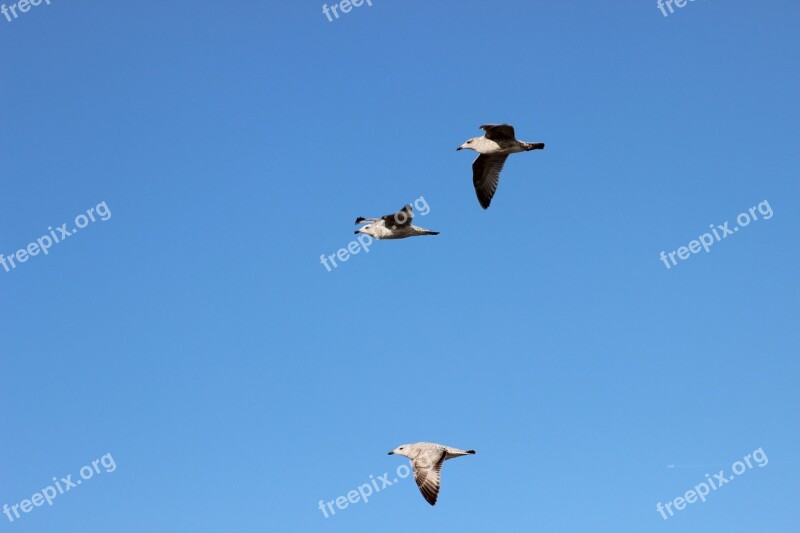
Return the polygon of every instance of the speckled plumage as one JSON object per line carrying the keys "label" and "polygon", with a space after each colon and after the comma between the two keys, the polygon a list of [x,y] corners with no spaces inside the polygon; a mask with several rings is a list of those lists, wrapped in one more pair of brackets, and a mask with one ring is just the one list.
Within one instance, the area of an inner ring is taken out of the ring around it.
{"label": "speckled plumage", "polygon": [[414,472],[415,480],[423,496],[430,505],[436,505],[440,488],[441,468],[445,460],[466,455],[476,454],[475,450],[462,450],[435,443],[423,442],[401,445],[388,454],[401,455],[410,458]]}
{"label": "speckled plumage", "polygon": [[398,239],[416,236],[429,235],[437,235],[440,233],[410,224],[413,218],[413,210],[411,205],[407,205],[396,213],[377,218],[369,218],[357,217],[355,224],[368,223],[354,232],[368,235],[376,239]]}
{"label": "speckled plumage", "polygon": [[545,148],[543,143],[532,143],[516,140],[513,126],[506,124],[500,125],[482,125],[481,128],[486,132],[484,136],[469,139],[457,149],[472,149],[480,154],[473,163],[473,182],[479,202],[484,209],[488,208],[495,193],[499,182],[499,175],[502,170],[508,156],[513,153]]}

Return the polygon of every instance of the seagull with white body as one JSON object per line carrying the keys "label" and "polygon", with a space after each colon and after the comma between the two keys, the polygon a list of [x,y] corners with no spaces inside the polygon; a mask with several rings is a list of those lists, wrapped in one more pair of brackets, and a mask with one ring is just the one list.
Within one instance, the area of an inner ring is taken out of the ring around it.
{"label": "seagull with white body", "polygon": [[463,450],[434,443],[420,442],[416,443],[403,445],[390,452],[389,455],[401,455],[409,458],[413,467],[415,480],[425,500],[431,505],[435,505],[438,497],[440,486],[441,467],[446,460],[461,456],[475,454],[475,450]]}
{"label": "seagull with white body", "polygon": [[360,233],[368,235],[376,239],[397,239],[425,235],[437,235],[440,233],[410,224],[413,218],[413,210],[411,205],[406,205],[403,209],[394,214],[384,216],[380,218],[368,218],[358,217],[355,222],[356,224],[369,223],[354,232],[356,234]]}
{"label": "seagull with white body", "polygon": [[480,154],[473,163],[473,182],[480,204],[484,209],[488,208],[497,188],[500,174],[508,156],[513,153],[540,149],[544,149],[544,143],[532,143],[516,140],[513,126],[506,124],[500,125],[483,125],[479,127],[485,131],[485,136],[469,139],[456,150],[471,149]]}

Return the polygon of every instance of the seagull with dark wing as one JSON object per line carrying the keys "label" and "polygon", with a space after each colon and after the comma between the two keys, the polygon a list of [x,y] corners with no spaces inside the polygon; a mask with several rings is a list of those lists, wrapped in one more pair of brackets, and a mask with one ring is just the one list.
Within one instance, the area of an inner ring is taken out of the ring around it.
{"label": "seagull with dark wing", "polygon": [[485,132],[484,136],[469,139],[456,150],[471,149],[480,154],[473,163],[473,182],[480,205],[485,209],[489,207],[498,185],[499,177],[508,156],[513,153],[540,149],[544,149],[544,143],[532,143],[516,140],[513,126],[506,124],[500,125],[482,125],[481,127]]}
{"label": "seagull with dark wing", "polygon": [[436,504],[440,488],[441,469],[443,464],[446,460],[461,456],[475,454],[475,450],[463,450],[434,443],[419,442],[417,443],[403,445],[390,452],[389,455],[401,455],[411,459],[415,480],[425,500],[432,506]]}
{"label": "seagull with dark wing", "polygon": [[357,234],[360,233],[368,235],[376,239],[397,239],[423,235],[438,235],[439,232],[431,231],[411,224],[413,217],[413,210],[411,205],[406,205],[403,209],[394,214],[384,216],[380,218],[369,218],[357,217],[355,224],[368,223],[353,233]]}

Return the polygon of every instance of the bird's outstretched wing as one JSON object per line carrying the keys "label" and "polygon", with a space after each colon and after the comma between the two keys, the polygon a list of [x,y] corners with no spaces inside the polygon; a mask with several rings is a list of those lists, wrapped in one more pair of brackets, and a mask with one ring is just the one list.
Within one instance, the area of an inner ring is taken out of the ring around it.
{"label": "bird's outstretched wing", "polygon": [[492,140],[515,140],[515,132],[513,126],[506,124],[502,124],[500,125],[483,125],[479,127],[485,131],[485,138]]}
{"label": "bird's outstretched wing", "polygon": [[446,452],[442,449],[430,449],[422,452],[412,462],[415,480],[425,500],[432,506],[436,504],[440,487],[441,468],[446,458]]}
{"label": "bird's outstretched wing", "polygon": [[411,222],[413,218],[413,211],[411,205],[406,205],[397,213],[381,217],[386,227],[390,229],[394,229],[411,225]]}
{"label": "bird's outstretched wing", "polygon": [[478,199],[480,204],[484,209],[488,208],[495,193],[499,182],[499,175],[503,168],[508,155],[487,155],[481,154],[475,160],[472,165],[473,171],[473,182]]}

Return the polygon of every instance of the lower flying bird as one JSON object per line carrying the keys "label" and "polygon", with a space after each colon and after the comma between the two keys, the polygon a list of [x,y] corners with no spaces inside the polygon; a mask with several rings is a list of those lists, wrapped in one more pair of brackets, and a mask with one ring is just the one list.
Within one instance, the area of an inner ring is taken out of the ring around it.
{"label": "lower flying bird", "polygon": [[417,443],[403,445],[390,452],[389,455],[401,455],[411,459],[415,480],[425,500],[432,506],[436,504],[440,488],[441,469],[444,462],[449,459],[466,455],[475,454],[475,450],[463,450],[434,443],[419,442]]}
{"label": "lower flying bird", "polygon": [[396,213],[378,218],[369,218],[357,217],[355,224],[368,223],[354,232],[368,235],[376,239],[397,239],[425,235],[437,235],[440,233],[410,224],[413,218],[413,210],[411,205],[406,205],[403,209]]}
{"label": "lower flying bird", "polygon": [[473,182],[480,205],[485,209],[489,207],[498,185],[499,177],[508,156],[513,153],[540,149],[544,149],[544,143],[532,143],[516,140],[513,126],[506,124],[500,125],[484,125],[480,126],[485,132],[484,136],[469,139],[456,150],[471,149],[480,154],[473,163]]}

